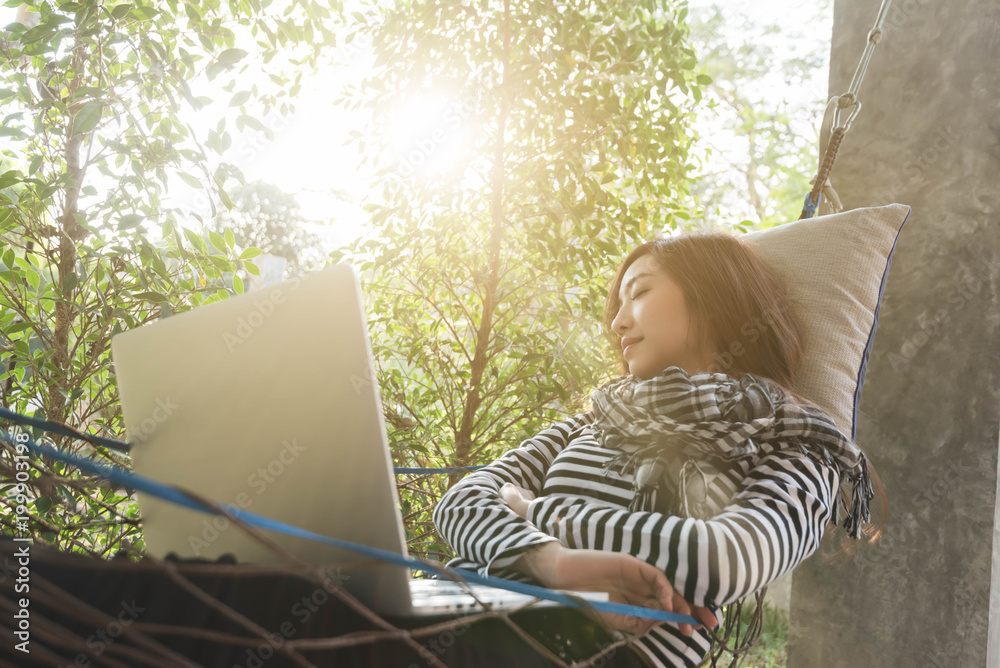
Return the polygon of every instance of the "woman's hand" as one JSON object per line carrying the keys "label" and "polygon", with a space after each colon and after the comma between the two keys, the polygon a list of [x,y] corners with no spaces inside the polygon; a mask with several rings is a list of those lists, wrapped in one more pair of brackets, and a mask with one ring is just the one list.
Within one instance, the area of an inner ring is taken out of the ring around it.
{"label": "woman's hand", "polygon": [[[664,573],[656,567],[631,555],[599,550],[564,549],[558,553],[553,568],[554,577],[551,588],[581,591],[607,591],[611,601],[693,616],[710,627],[716,627],[718,622],[707,607],[693,607],[676,591]],[[598,612],[600,619],[613,628],[631,633],[643,633],[660,624],[678,622],[665,622],[622,614]],[[682,634],[688,636],[703,625],[679,624]]]}
{"label": "woman's hand", "polygon": [[[529,550],[512,567],[516,570],[530,574],[547,588],[577,591],[606,591],[611,601],[693,616],[713,628],[718,626],[718,622],[707,607],[692,607],[672,586],[664,573],[654,566],[631,555],[599,550],[569,549],[556,542],[550,542]],[[616,613],[596,612],[598,619],[611,628],[632,633],[644,633],[661,623],[671,623]],[[507,482],[499,490],[500,497],[521,517],[526,519],[528,504],[536,497],[532,492]],[[683,635],[691,636],[694,630],[690,624],[679,624]]]}
{"label": "woman's hand", "polygon": [[[577,591],[606,591],[611,601],[694,616],[710,627],[718,627],[718,622],[707,607],[692,607],[672,586],[665,574],[654,566],[630,555],[606,551],[566,548],[555,541],[529,550],[515,565],[516,570],[530,574],[547,588]],[[589,613],[611,628],[632,633],[644,633],[653,627],[665,622],[622,614],[599,612]],[[682,634],[690,636],[694,633],[691,624],[679,624]]]}
{"label": "woman's hand", "polygon": [[501,486],[499,493],[500,497],[507,503],[516,514],[525,519],[527,518],[527,505],[537,497],[529,490],[524,489],[508,482]]}

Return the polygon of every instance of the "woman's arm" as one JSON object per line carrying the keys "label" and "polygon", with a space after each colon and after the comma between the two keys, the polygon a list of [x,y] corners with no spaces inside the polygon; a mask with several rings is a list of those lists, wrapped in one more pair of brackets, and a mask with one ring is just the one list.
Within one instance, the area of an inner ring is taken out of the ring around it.
{"label": "woman's arm", "polygon": [[662,569],[673,586],[694,606],[724,606],[756,591],[783,575],[817,550],[832,513],[840,476],[835,468],[801,452],[781,451],[764,456],[748,474],[746,485],[720,514],[709,520],[669,516],[654,512],[632,512],[574,497],[552,496],[537,498],[528,504],[527,519],[571,548],[606,550],[631,554]]}
{"label": "woman's arm", "polygon": [[578,429],[590,419],[589,413],[581,413],[569,419],[557,422],[504,455],[487,467],[468,474],[442,496],[432,514],[434,526],[460,557],[485,565],[484,575],[490,575],[516,561],[527,548],[549,542],[558,542],[557,538],[547,534],[516,513],[499,497],[499,489],[505,483],[510,482],[537,495],[541,493],[546,472],[557,454],[565,447]]}

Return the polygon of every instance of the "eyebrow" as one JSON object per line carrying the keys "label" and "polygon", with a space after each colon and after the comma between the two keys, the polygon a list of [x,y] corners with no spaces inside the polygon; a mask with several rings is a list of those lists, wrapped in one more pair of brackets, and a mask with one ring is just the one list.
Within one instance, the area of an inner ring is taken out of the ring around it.
{"label": "eyebrow", "polygon": [[643,272],[633,276],[625,283],[624,288],[625,292],[629,291],[631,285],[637,280],[643,277],[649,276],[652,274],[649,272]]}

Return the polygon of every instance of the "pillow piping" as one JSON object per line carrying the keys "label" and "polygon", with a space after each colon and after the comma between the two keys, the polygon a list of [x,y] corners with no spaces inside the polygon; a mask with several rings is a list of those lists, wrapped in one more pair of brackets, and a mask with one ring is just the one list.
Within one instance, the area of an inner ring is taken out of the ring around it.
{"label": "pillow piping", "polygon": [[851,439],[856,441],[857,417],[861,394],[866,375],[868,362],[872,348],[878,323],[878,316],[893,255],[901,232],[913,208],[909,206],[907,213],[899,227],[891,249],[887,256],[885,269],[883,273],[878,296],[873,313],[873,322],[862,357],[855,394],[852,415],[852,430]]}

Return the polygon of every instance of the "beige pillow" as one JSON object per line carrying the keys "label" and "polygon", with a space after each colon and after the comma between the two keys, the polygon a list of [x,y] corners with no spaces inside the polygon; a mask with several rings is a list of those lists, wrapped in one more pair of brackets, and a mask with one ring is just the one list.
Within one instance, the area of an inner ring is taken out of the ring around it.
{"label": "beige pillow", "polygon": [[844,432],[856,439],[856,413],[877,326],[878,312],[896,241],[912,208],[901,203],[858,209],[805,219],[749,233],[744,236],[776,278],[786,286],[791,306],[805,328],[803,361],[793,390],[799,391],[827,413]]}

